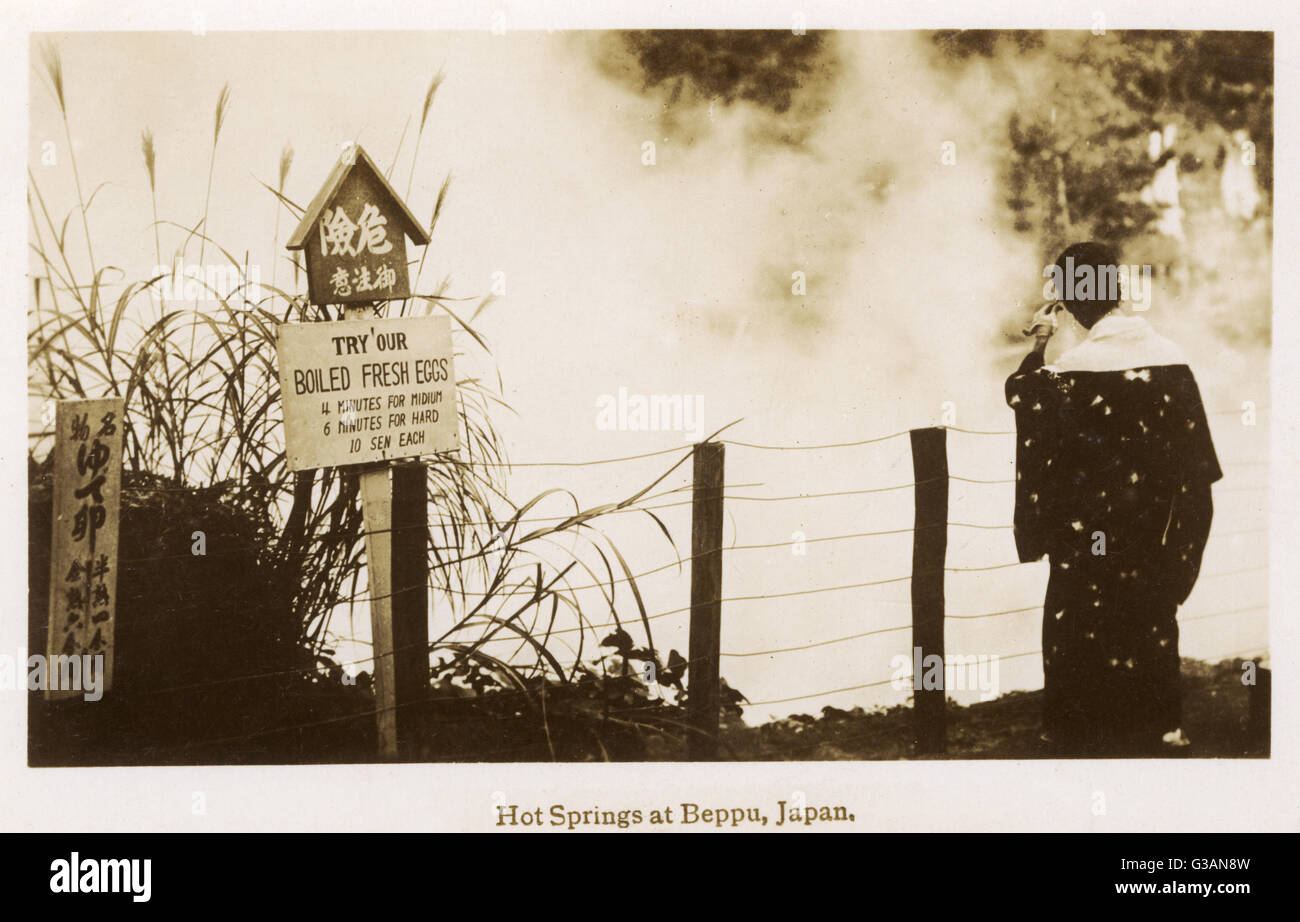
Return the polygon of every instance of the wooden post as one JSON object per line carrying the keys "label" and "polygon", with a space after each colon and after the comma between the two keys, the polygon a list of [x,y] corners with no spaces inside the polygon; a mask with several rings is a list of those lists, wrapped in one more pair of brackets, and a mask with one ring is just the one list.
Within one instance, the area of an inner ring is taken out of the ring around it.
{"label": "wooden post", "polygon": [[722,580],[722,542],[724,495],[724,444],[705,442],[695,444],[693,463],[691,594],[688,681],[688,715],[691,726],[700,732],[689,734],[688,756],[697,762],[717,759],[720,702],[719,675]]}
{"label": "wooden post", "polygon": [[[945,690],[943,686],[944,628],[945,609],[944,590],[944,571],[946,556],[949,488],[945,430],[940,427],[910,431],[915,486],[915,513],[911,592],[912,614],[912,656],[914,671],[913,739],[916,753],[941,753],[946,749]],[[925,688],[922,678],[935,675],[933,655],[938,657],[938,687]]]}
{"label": "wooden post", "polygon": [[1264,666],[1256,656],[1255,661],[1255,683],[1248,688],[1249,713],[1248,718],[1248,736],[1251,743],[1263,747],[1266,757],[1271,749],[1271,669]]}
{"label": "wooden post", "polygon": [[424,462],[400,462],[360,473],[360,478],[369,578],[379,756],[386,760],[408,760],[416,758],[421,723],[424,718],[429,686],[427,553],[428,541],[428,513],[425,490],[426,470]]}
{"label": "wooden post", "polygon": [[56,403],[52,511],[53,522],[47,640],[45,652],[49,664],[44,692],[46,701],[85,698],[93,678],[82,673],[82,668],[93,668],[99,674],[96,683],[101,693],[111,690],[113,672],[122,466],[125,424],[122,398],[98,399],[60,400]]}

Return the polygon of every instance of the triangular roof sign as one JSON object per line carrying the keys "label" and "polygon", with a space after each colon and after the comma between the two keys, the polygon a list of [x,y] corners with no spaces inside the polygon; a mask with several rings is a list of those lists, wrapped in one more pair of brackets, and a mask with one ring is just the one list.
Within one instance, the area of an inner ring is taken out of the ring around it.
{"label": "triangular roof sign", "polygon": [[319,217],[322,210],[333,197],[353,170],[359,167],[369,170],[387,192],[398,209],[398,216],[404,224],[403,231],[418,245],[428,245],[430,238],[401,198],[359,144],[355,149],[355,156],[349,164],[341,157],[320,190],[309,204],[301,220],[286,244],[287,249],[295,250],[303,248]]}

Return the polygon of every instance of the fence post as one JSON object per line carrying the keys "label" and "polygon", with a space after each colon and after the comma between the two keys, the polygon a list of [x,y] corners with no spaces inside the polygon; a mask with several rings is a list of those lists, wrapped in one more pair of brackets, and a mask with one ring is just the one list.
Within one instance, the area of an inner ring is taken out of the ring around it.
{"label": "fence post", "polygon": [[1249,713],[1248,718],[1248,736],[1251,743],[1263,747],[1267,756],[1271,750],[1271,669],[1264,666],[1258,657],[1255,657],[1255,683],[1248,688]]}
{"label": "fence post", "polygon": [[[946,451],[946,431],[942,427],[910,430],[915,486],[915,512],[911,590],[912,616],[912,659],[914,666],[913,740],[916,753],[943,753],[946,748],[945,688],[943,678],[945,600],[944,595],[944,570],[946,558],[949,484]],[[924,677],[934,675],[933,669],[926,669],[927,657],[939,657],[938,687],[925,687]]]}
{"label": "fence post", "polygon": [[690,725],[698,732],[689,734],[688,757],[697,762],[717,759],[720,701],[719,676],[722,579],[722,538],[724,497],[724,444],[704,441],[694,447],[691,564],[691,599],[688,658],[688,716]]}
{"label": "fence post", "polygon": [[365,525],[373,642],[376,709],[380,759],[407,760],[415,758],[429,689],[428,641],[428,512],[426,496],[426,465],[422,462],[403,462],[360,473],[360,487]]}

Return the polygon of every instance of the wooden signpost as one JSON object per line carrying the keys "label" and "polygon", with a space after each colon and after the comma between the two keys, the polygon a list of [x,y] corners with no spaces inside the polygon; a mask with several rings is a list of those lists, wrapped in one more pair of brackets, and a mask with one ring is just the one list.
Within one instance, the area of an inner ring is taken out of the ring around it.
{"label": "wooden signpost", "polygon": [[360,474],[360,491],[366,535],[377,719],[380,756],[389,760],[414,758],[418,751],[420,706],[427,697],[429,684],[427,559],[428,531],[425,463],[399,462],[392,466],[377,466]]}
{"label": "wooden signpost", "polygon": [[[111,689],[118,554],[123,432],[123,402],[121,398],[57,401],[55,416],[52,555],[47,645],[46,700],[82,697],[87,683],[86,669],[96,669],[98,686],[104,691]],[[67,687],[66,677],[78,676],[77,687]],[[71,657],[80,658],[80,664],[72,664]]]}
{"label": "wooden signpost", "polygon": [[[446,317],[407,317],[280,325],[277,344],[288,468],[299,472],[327,466],[351,466],[357,472],[365,526],[379,755],[391,761],[417,758],[419,729],[429,691],[427,466],[417,456],[457,449],[459,425],[449,321]],[[357,147],[337,165],[309,206],[287,246],[305,252],[309,301],[314,304],[360,305],[407,297],[410,293],[405,240],[426,246],[429,237],[363,150]]]}

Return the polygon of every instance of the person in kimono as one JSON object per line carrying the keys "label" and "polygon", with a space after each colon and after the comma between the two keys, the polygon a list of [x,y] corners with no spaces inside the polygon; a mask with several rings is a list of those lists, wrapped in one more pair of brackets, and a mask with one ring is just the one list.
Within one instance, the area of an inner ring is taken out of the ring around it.
{"label": "person in kimono", "polygon": [[[1047,557],[1051,565],[1043,613],[1044,739],[1061,755],[1151,754],[1188,743],[1182,730],[1177,612],[1196,581],[1213,513],[1211,485],[1222,476],[1196,381],[1179,347],[1154,331],[1145,319],[1120,309],[1120,292],[1106,282],[1122,271],[1113,248],[1091,241],[1066,248],[1052,271],[1060,302],[1038,311],[1030,331],[1036,344],[1005,384],[1006,401],[1015,413],[1017,435],[1014,537],[1022,563]],[[1043,354],[1057,324],[1052,309],[1062,304],[1088,333],[1081,343],[1047,365]]]}

